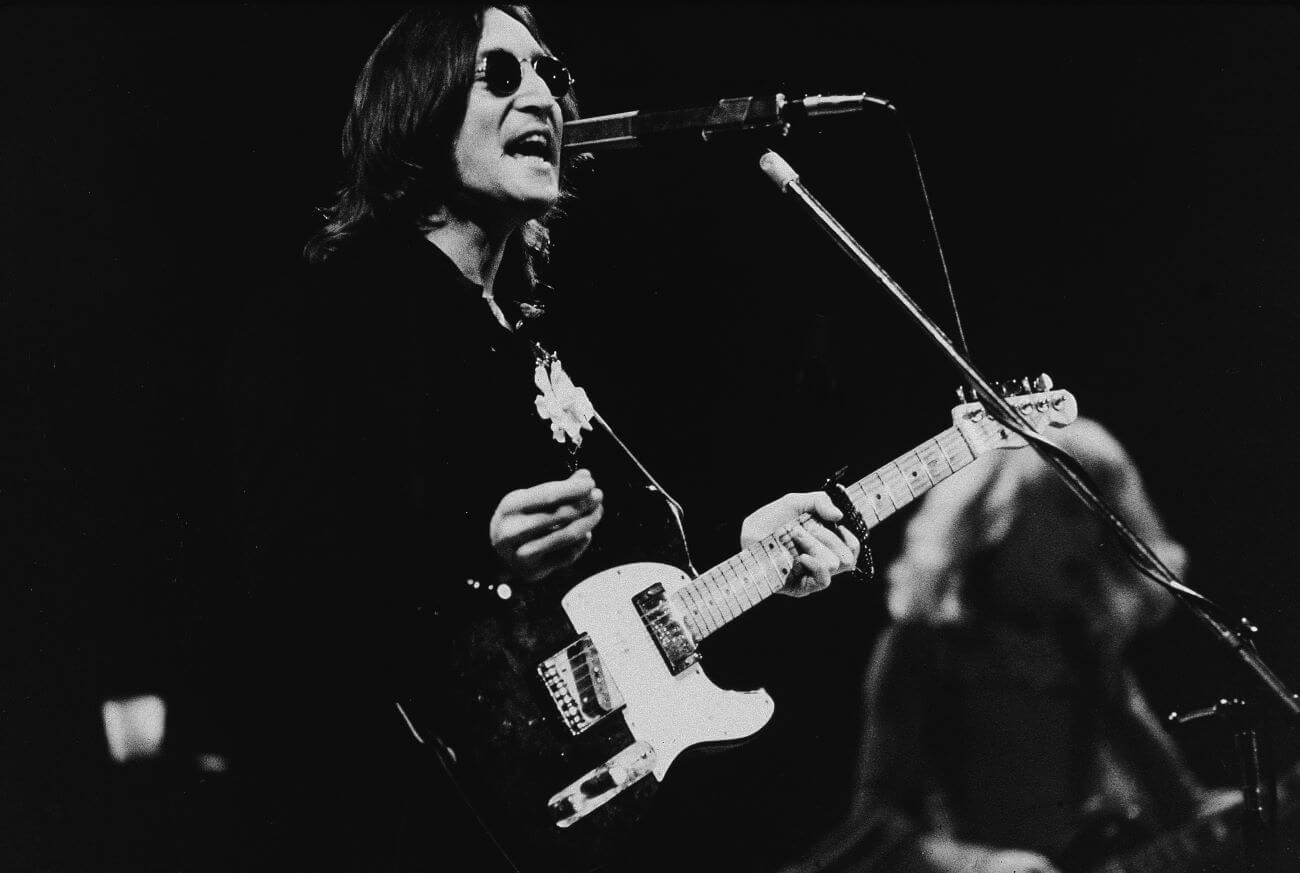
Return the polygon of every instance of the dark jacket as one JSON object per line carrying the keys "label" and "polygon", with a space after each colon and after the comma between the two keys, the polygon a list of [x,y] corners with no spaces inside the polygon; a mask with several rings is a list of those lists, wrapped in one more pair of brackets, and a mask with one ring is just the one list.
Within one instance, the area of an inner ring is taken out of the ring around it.
{"label": "dark jacket", "polygon": [[[393,703],[398,690],[428,683],[428,612],[461,615],[492,607],[488,585],[511,579],[490,546],[488,526],[493,508],[508,491],[566,477],[580,465],[592,469],[608,508],[591,551],[566,579],[575,580],[614,563],[670,555],[656,549],[667,529],[665,509],[615,443],[603,432],[588,433],[578,452],[556,441],[535,407],[536,346],[563,353],[556,312],[531,317],[498,288],[497,301],[518,330],[510,333],[495,320],[477,287],[421,235],[371,233],[354,240],[261,306],[241,355],[235,447],[246,610],[238,636],[243,722],[235,766],[243,770],[256,855],[301,867],[311,860],[338,868],[389,869],[425,866],[429,844],[473,852],[491,870],[492,850],[451,788],[415,746]],[[401,859],[401,831],[417,824],[424,857]]]}

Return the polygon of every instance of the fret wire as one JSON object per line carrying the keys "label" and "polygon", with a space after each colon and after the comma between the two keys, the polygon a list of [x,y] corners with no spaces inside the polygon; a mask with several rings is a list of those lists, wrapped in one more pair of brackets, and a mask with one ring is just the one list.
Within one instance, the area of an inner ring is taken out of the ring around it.
{"label": "fret wire", "polygon": [[695,640],[699,640],[704,637],[696,620],[697,616],[690,608],[686,607],[684,592],[677,592],[668,598],[670,604],[675,607],[675,613],[680,616],[682,622]]}
{"label": "fret wire", "polygon": [[734,606],[729,600],[728,593],[722,585],[717,574],[710,573],[708,577],[708,587],[723,618],[723,624],[727,623],[734,619],[739,613],[735,610]]}
{"label": "fret wire", "polygon": [[[782,528],[684,586],[677,595],[689,630],[701,639],[760,603],[785,585],[788,568],[783,567],[775,551],[777,546],[791,556],[799,554],[793,540],[793,528],[807,521],[810,516],[805,512],[796,522]],[[958,427],[951,427],[914,450],[897,458],[879,470],[846,487],[850,500],[870,528],[883,521],[974,460],[978,457]],[[756,549],[762,549],[761,560]]]}
{"label": "fret wire", "polygon": [[763,593],[766,589],[762,575],[753,564],[752,559],[747,549],[734,557],[732,561],[737,567],[737,572],[750,581],[751,586],[756,588],[755,595],[759,601],[766,598]]}
{"label": "fret wire", "polygon": [[759,599],[764,600],[776,591],[771,586],[771,581],[765,572],[762,564],[753,553],[751,549],[747,549],[737,556],[747,577],[753,580]]}
{"label": "fret wire", "polygon": [[930,440],[918,451],[920,455],[933,484],[937,484],[950,476],[954,471],[944,454],[937,440]]}
{"label": "fret wire", "polygon": [[743,572],[743,565],[738,566],[729,561],[732,565],[734,575],[741,586],[741,592],[744,598],[743,608],[748,609],[758,605],[765,599],[759,580],[754,579],[750,574]]}
{"label": "fret wire", "polygon": [[681,608],[682,613],[690,615],[693,622],[702,627],[703,627],[703,620],[695,606],[690,594],[690,585],[686,585],[673,594]]}
{"label": "fret wire", "polygon": [[725,604],[719,603],[720,599],[712,571],[701,578],[705,600],[711,609],[718,617],[718,628],[727,623],[731,618],[724,609]]}
{"label": "fret wire", "polygon": [[697,579],[693,589],[693,593],[710,619],[715,631],[726,622],[717,606],[709,584],[710,577],[712,570]]}
{"label": "fret wire", "polygon": [[742,552],[742,560],[745,564],[749,573],[758,580],[763,590],[767,592],[767,597],[775,593],[779,588],[763,563],[750,548]]}
{"label": "fret wire", "polygon": [[883,477],[878,473],[874,473],[863,480],[869,492],[873,507],[878,517],[882,521],[892,515],[897,509]]}
{"label": "fret wire", "polygon": [[962,468],[974,460],[975,455],[973,450],[958,428],[951,428],[940,437],[940,445],[954,471]]}
{"label": "fret wire", "polygon": [[[879,524],[882,519],[878,514],[871,496],[863,485],[863,479],[846,487],[846,491],[849,495],[851,502],[863,518],[869,529]],[[854,496],[856,490],[858,497]]]}
{"label": "fret wire", "polygon": [[727,568],[723,575],[730,579],[729,588],[739,605],[741,612],[746,611],[756,605],[756,601],[750,597],[748,582],[743,574],[738,573],[730,561],[729,561],[720,566]]}
{"label": "fret wire", "polygon": [[736,602],[739,610],[738,614],[743,613],[753,606],[755,602],[749,595],[748,591],[749,585],[742,566],[738,566],[734,557],[720,565],[724,570],[723,574],[728,580],[728,588]]}
{"label": "fret wire", "polygon": [[[693,632],[699,641],[778,591],[786,582],[780,575],[780,565],[770,550],[780,544],[788,550],[794,549],[788,528],[759,541],[755,546],[764,548],[764,559],[759,558],[753,547],[731,558],[697,578],[680,590],[678,599],[697,620]],[[788,543],[780,542],[783,536]]]}
{"label": "fret wire", "polygon": [[760,542],[765,560],[764,571],[765,576],[770,579],[773,585],[783,585],[782,569],[771,546],[780,544],[775,538],[770,537]]}
{"label": "fret wire", "polygon": [[[906,456],[905,460],[899,466],[905,474],[904,482],[911,492],[912,499],[920,498],[933,484],[918,454],[914,452]],[[925,479],[921,478],[924,473]]]}
{"label": "fret wire", "polygon": [[701,595],[695,586],[692,586],[685,592],[690,601],[694,612],[704,627],[707,633],[711,633],[718,627],[715,619],[709,612],[705,606]]}
{"label": "fret wire", "polygon": [[697,614],[705,625],[709,633],[716,631],[719,626],[717,618],[708,607],[697,580],[691,584],[683,588],[683,592],[689,597]]}
{"label": "fret wire", "polygon": [[[716,567],[717,571],[714,575],[714,586],[723,599],[725,607],[732,608],[732,603],[734,587],[729,574],[730,566],[725,562]],[[734,619],[739,613],[733,609],[733,614],[728,616],[728,620]]]}
{"label": "fret wire", "polygon": [[730,614],[726,617],[729,622],[744,613],[731,586],[726,580],[725,571],[714,575],[713,583],[721,598],[725,608]]}
{"label": "fret wire", "polygon": [[784,583],[783,579],[779,577],[779,570],[776,566],[774,560],[765,548],[761,553],[750,551],[750,558],[754,565],[756,571],[764,581],[770,592],[775,593],[780,590]]}
{"label": "fret wire", "polygon": [[733,555],[726,563],[731,564],[732,572],[736,574],[736,578],[741,579],[745,586],[745,591],[753,601],[755,607],[763,601],[762,591],[760,590],[762,579],[758,579],[753,569],[745,561],[745,552],[741,552],[740,555]]}
{"label": "fret wire", "polygon": [[896,461],[884,466],[882,473],[882,478],[885,483],[895,509],[901,509],[910,503],[912,496],[898,463]]}

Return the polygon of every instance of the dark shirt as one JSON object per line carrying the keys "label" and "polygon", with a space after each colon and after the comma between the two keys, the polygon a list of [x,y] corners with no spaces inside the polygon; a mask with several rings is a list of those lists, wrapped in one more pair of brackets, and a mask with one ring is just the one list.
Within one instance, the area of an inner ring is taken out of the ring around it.
{"label": "dark shirt", "polygon": [[489,584],[512,580],[490,546],[488,524],[494,507],[508,491],[566,477],[579,466],[588,467],[605,493],[606,512],[593,546],[573,572],[538,584],[559,585],[615,563],[674,556],[665,506],[606,432],[587,432],[578,451],[556,441],[535,407],[535,343],[564,355],[555,312],[533,319],[498,289],[498,301],[517,331],[502,328],[474,284],[437,248],[419,235],[370,233],[351,241],[253,316],[259,337],[247,343],[236,439],[248,620],[237,641],[243,657],[240,745],[234,765],[245,773],[251,833],[261,865],[320,863],[337,868],[390,869],[427,865],[429,857],[402,859],[400,829],[420,827],[419,843],[448,856],[468,850],[491,870],[492,849],[426,756],[411,756],[412,741],[393,703],[398,691],[419,684],[428,658],[422,612],[490,609]]}

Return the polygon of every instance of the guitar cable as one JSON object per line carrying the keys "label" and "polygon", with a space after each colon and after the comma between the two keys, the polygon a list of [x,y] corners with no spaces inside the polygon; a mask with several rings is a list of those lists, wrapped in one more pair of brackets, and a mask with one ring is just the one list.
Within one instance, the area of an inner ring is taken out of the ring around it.
{"label": "guitar cable", "polygon": [[479,813],[452,768],[454,761],[454,753],[439,736],[432,735],[433,743],[428,743],[416,728],[400,702],[395,700],[394,704],[406,727],[410,733],[421,746],[432,750],[444,773],[453,787],[457,796],[501,858],[514,873],[523,873]]}

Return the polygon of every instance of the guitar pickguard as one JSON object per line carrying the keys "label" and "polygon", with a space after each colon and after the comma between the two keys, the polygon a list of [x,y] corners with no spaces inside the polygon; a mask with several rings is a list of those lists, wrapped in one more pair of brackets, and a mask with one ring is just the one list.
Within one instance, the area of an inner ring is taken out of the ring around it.
{"label": "guitar pickguard", "polygon": [[691,579],[675,567],[648,562],[624,565],[598,574],[578,584],[562,598],[562,606],[576,630],[588,634],[598,651],[606,674],[613,677],[623,695],[623,717],[635,740],[648,743],[655,753],[654,775],[661,781],[674,760],[689,747],[704,743],[735,741],[753,735],[767,723],[775,710],[773,700],[762,690],[740,692],[723,690],[711,682],[697,662],[674,675],[649,631],[635,602],[639,595],[658,584],[668,595]]}

